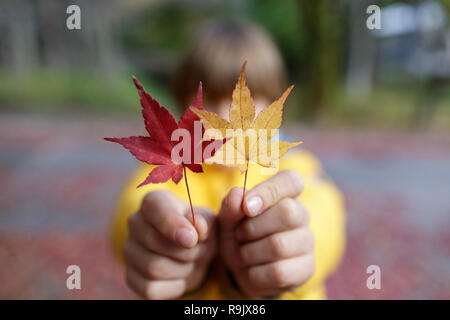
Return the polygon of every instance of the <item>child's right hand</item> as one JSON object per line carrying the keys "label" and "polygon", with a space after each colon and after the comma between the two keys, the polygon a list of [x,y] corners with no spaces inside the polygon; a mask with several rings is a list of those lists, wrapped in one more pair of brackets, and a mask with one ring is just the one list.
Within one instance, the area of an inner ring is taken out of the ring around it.
{"label": "child's right hand", "polygon": [[126,279],[128,284],[137,294],[146,299],[173,299],[198,288],[206,275],[216,249],[216,217],[210,209],[198,207],[194,208],[196,228],[192,223],[190,206],[168,191],[153,191],[146,195],[138,212],[130,217],[128,222],[129,236],[124,248],[124,254],[126,265]]}

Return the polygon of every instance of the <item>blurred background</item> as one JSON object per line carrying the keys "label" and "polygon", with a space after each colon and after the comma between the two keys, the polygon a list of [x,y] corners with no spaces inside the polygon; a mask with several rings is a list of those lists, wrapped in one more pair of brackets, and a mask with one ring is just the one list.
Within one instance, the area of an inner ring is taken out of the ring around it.
{"label": "blurred background", "polygon": [[[120,267],[112,256],[108,237],[111,216],[120,187],[137,164],[129,154],[102,141],[104,136],[130,136],[142,127],[138,97],[130,77],[135,74],[150,93],[172,111],[179,114],[169,90],[170,77],[193,37],[206,22],[223,17],[233,17],[252,21],[267,30],[281,50],[291,83],[296,85],[287,105],[284,125],[290,136],[304,140],[303,146],[319,157],[329,175],[344,193],[348,214],[348,247],[341,266],[327,282],[329,299],[450,299],[450,1],[314,0],[227,0],[151,0],[99,0],[93,1],[1,0],[0,9],[0,299],[102,299],[135,298],[125,285]],[[66,287],[66,267],[72,264],[80,265],[82,272],[82,290],[69,291]],[[366,268],[371,264],[379,265],[382,273],[381,290],[368,290]],[[73,3],[81,7],[81,30],[68,30],[66,8]],[[366,8],[374,4],[381,7],[381,30],[368,30]]]}

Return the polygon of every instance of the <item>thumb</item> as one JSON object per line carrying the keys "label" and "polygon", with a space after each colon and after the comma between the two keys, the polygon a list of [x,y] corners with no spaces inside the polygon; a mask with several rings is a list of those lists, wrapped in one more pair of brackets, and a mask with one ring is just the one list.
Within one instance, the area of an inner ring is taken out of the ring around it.
{"label": "thumb", "polygon": [[[194,207],[195,222],[195,226],[198,236],[199,242],[205,241],[211,236],[215,234],[216,221],[216,217],[211,209],[204,207]],[[193,219],[190,208],[189,208],[185,215],[188,220],[193,224]]]}
{"label": "thumb", "polygon": [[243,195],[243,189],[238,187],[233,187],[230,191],[227,196],[223,200],[221,209],[219,213],[219,219],[221,227],[223,231],[230,231],[234,230],[238,223],[246,216],[241,207]]}

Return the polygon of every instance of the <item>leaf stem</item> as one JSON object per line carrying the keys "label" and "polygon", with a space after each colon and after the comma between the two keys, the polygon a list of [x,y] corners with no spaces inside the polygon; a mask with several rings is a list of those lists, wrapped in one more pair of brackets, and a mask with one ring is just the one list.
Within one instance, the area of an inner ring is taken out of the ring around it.
{"label": "leaf stem", "polygon": [[246,158],[246,168],[244,182],[243,195],[241,204],[241,208],[243,205],[244,199],[246,191],[247,178],[249,162]]}
{"label": "leaf stem", "polygon": [[195,219],[193,207],[188,184],[187,175],[186,166],[183,166],[184,174],[184,178],[186,186],[188,196],[191,210],[192,217],[194,228],[195,226]]}

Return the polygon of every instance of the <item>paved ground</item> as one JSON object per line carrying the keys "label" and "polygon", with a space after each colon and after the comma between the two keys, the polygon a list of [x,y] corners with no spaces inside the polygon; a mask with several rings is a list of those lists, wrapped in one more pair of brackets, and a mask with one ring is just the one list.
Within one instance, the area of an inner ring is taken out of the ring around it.
{"label": "paved ground", "polygon": [[[135,128],[143,128],[140,122],[76,116],[58,117],[0,114],[0,298],[110,299],[134,297],[124,284],[121,270],[111,255],[107,235],[114,199],[122,183],[137,163],[125,152],[102,141],[103,136],[124,136],[138,133]],[[450,298],[450,136],[352,130],[338,131],[313,130],[292,128],[291,133],[305,141],[305,146],[319,156],[328,172],[345,194],[348,208],[348,247],[342,266],[327,282],[330,298],[388,298]],[[68,291],[65,286],[65,268],[72,263],[82,268],[82,291]],[[366,286],[366,267],[372,264],[380,265],[382,272],[382,290],[368,290]]]}

